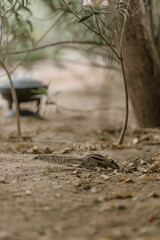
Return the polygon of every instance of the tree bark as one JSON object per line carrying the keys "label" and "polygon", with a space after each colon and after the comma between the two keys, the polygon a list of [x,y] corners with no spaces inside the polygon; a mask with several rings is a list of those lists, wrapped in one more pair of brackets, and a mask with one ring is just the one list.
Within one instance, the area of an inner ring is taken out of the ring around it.
{"label": "tree bark", "polygon": [[143,0],[135,1],[131,0],[131,7],[135,13],[135,11],[140,8],[142,9],[130,19],[126,27],[123,46],[123,52],[125,68],[129,93],[130,97],[136,117],[138,122],[141,127],[160,127],[160,60],[158,56],[158,53],[155,47],[145,5],[143,5]]}

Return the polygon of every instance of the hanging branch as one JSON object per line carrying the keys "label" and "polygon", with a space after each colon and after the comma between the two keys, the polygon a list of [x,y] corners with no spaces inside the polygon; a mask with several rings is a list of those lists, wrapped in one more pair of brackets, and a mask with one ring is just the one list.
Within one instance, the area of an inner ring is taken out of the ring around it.
{"label": "hanging branch", "polygon": [[[74,44],[78,44],[85,45],[106,46],[106,44],[103,44],[91,41],[84,41],[86,42],[80,41],[64,41],[60,42],[56,42],[48,44],[33,48],[20,51],[18,51],[8,52],[7,55],[15,55],[27,53],[31,53],[35,51],[41,50],[47,48],[57,46],[62,46],[60,45],[64,46],[67,45],[65,46],[72,44],[70,45]],[[2,52],[2,56],[3,55],[6,53]]]}

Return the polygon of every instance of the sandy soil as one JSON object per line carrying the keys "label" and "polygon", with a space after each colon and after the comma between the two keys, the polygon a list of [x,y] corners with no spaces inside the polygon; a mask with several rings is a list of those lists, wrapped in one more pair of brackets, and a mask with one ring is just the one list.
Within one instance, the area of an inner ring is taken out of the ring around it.
{"label": "sandy soil", "polygon": [[[62,69],[59,77],[51,90],[61,90],[60,95],[51,98],[57,101],[59,106],[52,105],[46,106],[43,101],[41,112],[42,119],[31,117],[21,119],[22,137],[17,137],[15,119],[5,119],[4,114],[7,108],[6,104],[1,98],[0,111],[0,234],[0,239],[9,240],[63,240],[160,240],[160,169],[159,165],[160,157],[160,130],[156,129],[141,130],[137,128],[132,111],[130,115],[130,122],[123,149],[113,149],[112,144],[118,138],[123,119],[124,112],[122,107],[123,103],[123,90],[119,81],[109,84],[109,80],[104,82],[96,70],[93,70],[90,79],[85,71],[85,81],[78,82],[75,88],[73,77],[67,75],[68,82],[65,84],[61,74],[65,75]],[[33,159],[35,155],[48,153],[74,155],[81,156],[90,153],[99,153],[107,156],[128,167],[135,167],[134,171],[128,173],[110,169],[99,169],[93,170],[79,169],[75,166],[50,163]],[[106,111],[84,111],[103,107],[107,108]],[[44,70],[41,65],[41,71],[34,73],[36,77],[42,76]],[[47,79],[53,75],[51,67],[47,72]],[[30,103],[25,106],[32,109],[36,106]],[[83,72],[79,69],[75,71]],[[94,83],[90,80],[94,79]]]}

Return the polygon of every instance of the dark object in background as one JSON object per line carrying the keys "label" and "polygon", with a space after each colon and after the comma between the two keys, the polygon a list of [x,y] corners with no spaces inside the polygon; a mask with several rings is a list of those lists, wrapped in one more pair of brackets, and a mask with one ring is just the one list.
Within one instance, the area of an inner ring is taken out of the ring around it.
{"label": "dark object in background", "polygon": [[[14,86],[16,91],[19,107],[20,115],[23,116],[28,116],[39,115],[40,104],[42,95],[41,93],[38,93],[38,90],[43,88],[47,89],[47,85],[44,84],[39,81],[29,78],[14,78],[13,81]],[[8,102],[9,107],[9,111],[7,112],[6,117],[11,117],[15,116],[15,113],[12,108],[13,99],[12,99],[10,83],[9,80],[3,81],[5,82],[0,83],[0,92],[2,95]],[[25,102],[30,102],[33,101],[37,101],[37,108],[35,112],[30,111],[28,110],[24,110],[20,109],[20,103]]]}

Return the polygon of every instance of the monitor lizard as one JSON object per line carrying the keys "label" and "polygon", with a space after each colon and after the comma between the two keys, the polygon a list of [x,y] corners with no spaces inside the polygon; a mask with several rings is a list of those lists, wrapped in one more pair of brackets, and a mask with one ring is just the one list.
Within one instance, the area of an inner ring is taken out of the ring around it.
{"label": "monitor lizard", "polygon": [[99,154],[89,154],[84,157],[79,157],[72,155],[60,155],[52,154],[48,155],[48,154],[46,155],[41,155],[34,157],[34,160],[40,160],[45,161],[51,163],[63,164],[67,165],[72,164],[76,164],[80,167],[82,167],[88,169],[92,169],[98,167],[108,169],[106,168],[117,169],[123,169],[125,168],[114,160],[111,159],[106,156],[103,156]]}

